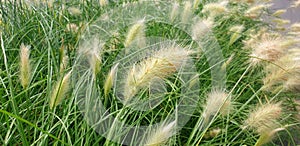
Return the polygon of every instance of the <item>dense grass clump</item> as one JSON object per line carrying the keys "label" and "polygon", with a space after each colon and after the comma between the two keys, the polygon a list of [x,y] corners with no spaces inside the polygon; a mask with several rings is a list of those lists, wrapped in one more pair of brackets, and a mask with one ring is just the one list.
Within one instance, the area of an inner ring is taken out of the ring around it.
{"label": "dense grass clump", "polygon": [[[300,88],[300,54],[299,45],[300,27],[299,23],[288,25],[290,21],[279,18],[286,10],[271,11],[269,0],[191,0],[187,1],[175,0],[171,1],[105,0],[77,0],[71,1],[57,0],[1,0],[0,5],[0,39],[1,43],[0,72],[0,145],[155,145],[295,145],[300,144],[299,134],[300,110],[299,98]],[[292,7],[298,7],[300,3],[296,1]]]}

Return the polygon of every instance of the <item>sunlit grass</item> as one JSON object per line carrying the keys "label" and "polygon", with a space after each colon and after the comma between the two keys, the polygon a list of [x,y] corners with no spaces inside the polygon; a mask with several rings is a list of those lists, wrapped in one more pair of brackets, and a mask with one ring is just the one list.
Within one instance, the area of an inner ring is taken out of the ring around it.
{"label": "sunlit grass", "polygon": [[[98,18],[112,9],[124,7],[123,1],[116,2],[99,0],[78,1],[32,2],[6,0],[0,2],[0,19],[1,44],[0,67],[0,145],[118,145],[97,132],[84,116],[83,111],[78,105],[80,98],[76,98],[81,92],[80,86],[70,83],[82,83],[82,78],[77,77],[76,66],[81,65],[79,61],[80,55],[95,55],[85,62],[90,84],[85,91],[99,95],[99,99],[116,119],[121,119],[127,124],[136,127],[156,124],[176,111],[176,107],[181,98],[179,93],[181,89],[180,77],[168,74],[180,70],[176,63],[181,62],[171,58],[164,59],[163,65],[175,70],[156,69],[147,85],[156,81],[152,79],[158,76],[165,80],[159,80],[159,84],[153,84],[161,91],[170,91],[166,95],[157,97],[162,100],[155,104],[153,110],[143,111],[136,111],[131,108],[139,106],[135,103],[127,103],[121,100],[115,91],[117,84],[112,80],[123,81],[121,76],[115,78],[114,73],[126,75],[126,68],[122,68],[124,64],[113,64],[121,60],[126,60],[126,55],[122,58],[123,49],[131,45],[135,45],[145,49],[153,47],[148,45],[147,39],[140,40],[129,34],[131,27],[137,25],[133,22],[119,29],[108,38],[105,45],[101,45],[102,42],[80,46],[88,29],[95,22],[99,22]],[[213,85],[214,81],[211,74],[212,64],[207,60],[211,57],[199,50],[194,50],[189,54],[196,72],[188,72],[196,76],[191,77],[188,83],[193,83],[195,77],[199,84],[195,85],[186,95],[200,92],[195,103],[196,109],[193,113],[189,113],[192,118],[177,132],[174,123],[182,119],[175,119],[171,121],[164,121],[161,127],[148,127],[144,136],[139,139],[143,144],[157,140],[157,144],[176,145],[258,145],[264,137],[272,132],[274,138],[265,142],[270,145],[294,145],[299,144],[299,108],[296,101],[299,97],[299,83],[300,79],[299,68],[299,52],[295,49],[300,42],[297,38],[292,44],[283,44],[297,37],[297,24],[292,27],[293,36],[280,32],[274,34],[273,30],[277,27],[260,20],[260,15],[271,16],[272,12],[265,10],[269,6],[264,3],[256,4],[248,4],[243,1],[236,4],[233,0],[228,3],[223,1],[215,3],[194,0],[189,3],[177,1],[178,5],[183,6],[183,13],[186,18],[180,20],[182,24],[188,21],[194,24],[201,24],[194,20],[185,19],[195,14],[205,20],[206,28],[211,28],[223,55],[224,59],[213,65],[220,66],[220,72],[226,72],[226,85],[217,91]],[[152,36],[157,36],[170,39],[188,49],[196,47],[196,41],[201,39],[202,34],[207,34],[206,30],[191,26],[193,32],[191,37],[187,32],[178,29],[181,23],[177,23],[175,18],[170,19],[175,23],[171,24],[164,24],[160,22],[151,22],[137,21],[144,23],[137,37]],[[247,127],[247,118],[252,117],[258,106],[279,103],[282,108],[267,131],[259,132]],[[149,69],[142,66],[143,62],[155,64],[159,59],[133,53],[129,55],[141,55],[137,69],[143,68],[147,74]],[[121,131],[119,124],[112,124],[112,129],[107,134],[109,138],[119,138],[125,131]],[[137,98],[143,100],[153,96],[139,88],[130,98]],[[99,50],[88,52],[80,51],[82,47],[94,47]],[[31,53],[22,58],[22,50],[27,45]],[[25,67],[30,66],[30,75],[26,76],[27,70],[22,69],[22,62],[26,62]],[[102,112],[92,111],[96,114],[93,120],[101,119]],[[62,81],[73,73],[68,85]],[[167,72],[168,76],[159,74],[159,70]],[[218,96],[219,102],[214,101],[212,96]],[[205,47],[214,46],[213,42],[209,42]],[[114,24],[118,24],[119,20],[111,20]],[[268,35],[275,35],[270,39],[265,39]],[[167,89],[160,89],[163,83]],[[69,86],[67,90],[63,90],[64,86]],[[132,146],[138,142],[132,141]],[[224,111],[227,105],[231,106]],[[119,26],[106,26],[115,28]],[[93,69],[88,70],[92,65]],[[133,76],[137,76],[133,71]]]}

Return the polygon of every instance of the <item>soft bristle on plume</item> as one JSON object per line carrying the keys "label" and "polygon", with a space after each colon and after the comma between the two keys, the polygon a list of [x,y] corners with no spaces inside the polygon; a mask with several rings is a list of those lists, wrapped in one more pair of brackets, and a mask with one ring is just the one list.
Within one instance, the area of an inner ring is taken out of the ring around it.
{"label": "soft bristle on plume", "polygon": [[255,145],[256,146],[261,146],[269,142],[273,139],[275,134],[280,131],[285,130],[284,128],[277,128],[273,130],[267,131],[264,133],[260,134],[260,136]]}
{"label": "soft bristle on plume", "polygon": [[136,95],[139,90],[145,87],[150,84],[154,80],[158,78],[165,78],[173,74],[188,60],[189,56],[192,52],[188,50],[172,45],[155,52],[154,51],[154,55],[144,60],[137,64],[134,64],[129,71],[125,82],[124,93],[124,99],[127,100]]}
{"label": "soft bristle on plume", "polygon": [[228,2],[226,1],[225,1],[221,3],[209,3],[203,6],[203,8],[202,12],[205,13],[210,13],[208,14],[212,17],[215,17],[219,15],[223,14],[229,10],[226,7],[226,6]]}
{"label": "soft bristle on plume", "polygon": [[31,73],[30,60],[29,58],[30,54],[30,46],[26,46],[22,43],[20,47],[20,78],[21,84],[23,87],[24,88],[28,87],[30,80]]}
{"label": "soft bristle on plume", "polygon": [[99,0],[99,3],[101,7],[106,6],[108,4],[108,0]]}
{"label": "soft bristle on plume", "polygon": [[50,109],[52,109],[58,105],[64,98],[65,95],[69,89],[69,83],[71,75],[71,71],[69,72],[61,79],[57,82],[53,89],[52,94],[50,98]]}
{"label": "soft bristle on plume", "polygon": [[143,19],[138,21],[133,25],[132,25],[130,29],[128,31],[125,42],[124,41],[124,45],[125,47],[129,47],[134,41],[137,41],[137,45],[140,47],[143,47],[145,44],[145,39],[144,41],[145,33],[145,26],[144,22],[145,20]]}
{"label": "soft bristle on plume", "polygon": [[175,2],[173,5],[173,7],[170,13],[170,21],[174,21],[178,15],[179,8],[179,4]]}
{"label": "soft bristle on plume", "polygon": [[252,129],[256,130],[256,132],[260,134],[264,133],[269,130],[274,128],[275,125],[276,127],[276,120],[280,118],[282,110],[281,103],[267,103],[269,104],[265,104],[258,107],[253,111],[250,113],[248,117],[245,121],[246,127],[254,128]]}
{"label": "soft bristle on plume", "polygon": [[223,116],[226,116],[230,111],[232,107],[231,97],[223,90],[219,89],[215,89],[208,94],[208,96],[205,107],[204,108],[203,116],[204,120],[204,124],[206,127],[208,123],[209,124],[210,121],[209,120],[218,113],[219,113]]}
{"label": "soft bristle on plume", "polygon": [[278,61],[274,62],[274,64],[269,64],[265,69],[266,75],[263,80],[264,84],[263,89],[267,91],[277,92],[279,89],[283,89],[283,91],[289,91],[297,93],[300,93],[300,64],[299,62],[300,54],[296,53],[300,51],[296,51],[289,50],[287,54],[279,59]]}
{"label": "soft bristle on plume", "polygon": [[115,74],[117,70],[118,64],[117,64],[115,65],[114,65],[106,77],[106,80],[104,86],[104,95],[107,96],[108,94],[108,93],[113,85],[114,77],[115,79]]}
{"label": "soft bristle on plume", "polygon": [[144,146],[160,146],[164,144],[168,139],[168,138],[172,136],[174,129],[175,131],[176,121],[174,121],[172,122],[167,125],[162,126],[157,129],[152,133],[150,134],[145,143]]}
{"label": "soft bristle on plume", "polygon": [[266,33],[259,37],[257,38],[251,43],[246,44],[245,47],[253,49],[252,50],[252,54],[249,56],[251,57],[250,61],[251,65],[255,66],[259,64],[264,61],[267,62],[272,62],[276,61],[284,55],[287,50],[292,44],[293,46],[293,41],[276,34],[270,34]]}
{"label": "soft bristle on plume", "polygon": [[231,45],[237,41],[241,36],[241,32],[244,30],[244,26],[242,25],[237,25],[232,27],[231,27],[229,31],[232,33],[229,43],[229,45]]}
{"label": "soft bristle on plume", "polygon": [[184,8],[182,13],[181,18],[182,23],[188,23],[188,19],[189,21],[191,14],[192,16],[192,12],[191,9],[192,11],[192,6],[191,2],[187,1],[185,1]]}
{"label": "soft bristle on plume", "polygon": [[214,23],[213,18],[209,18],[211,17],[208,18],[203,20],[201,19],[195,22],[192,26],[192,39],[196,41],[200,40],[200,39],[208,33],[209,33],[209,32],[213,27]]}

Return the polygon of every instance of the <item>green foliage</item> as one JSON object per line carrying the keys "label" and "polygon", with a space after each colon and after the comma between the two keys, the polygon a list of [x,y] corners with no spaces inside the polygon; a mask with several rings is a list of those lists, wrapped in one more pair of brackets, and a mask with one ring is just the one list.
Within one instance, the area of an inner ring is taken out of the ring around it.
{"label": "green foliage", "polygon": [[[51,110],[49,106],[49,101],[55,84],[62,76],[72,69],[77,59],[79,43],[85,29],[102,15],[110,9],[118,7],[122,7],[123,1],[114,2],[110,1],[108,6],[100,7],[97,0],[56,1],[50,4],[44,1],[36,2],[6,0],[0,2],[0,12],[2,16],[0,20],[1,41],[0,74],[0,145],[114,145],[119,145],[110,141],[96,132],[88,123],[77,106],[75,97],[76,87],[71,87],[61,103]],[[226,66],[226,90],[231,94],[234,107],[232,112],[226,116],[216,114],[207,128],[201,129],[201,119],[208,93],[212,90],[210,66],[205,55],[200,53],[193,56],[200,81],[198,106],[196,111],[191,114],[191,118],[185,126],[174,136],[167,141],[167,145],[254,145],[259,138],[259,134],[248,129],[241,129],[249,113],[259,104],[269,102],[282,102],[284,112],[278,123],[287,130],[279,131],[278,139],[269,145],[282,144],[296,145],[298,134],[294,132],[298,128],[299,120],[294,116],[298,114],[297,106],[294,102],[297,93],[279,91],[275,93],[263,91],[261,89],[264,84],[262,80],[265,76],[264,66],[250,67],[249,61],[251,50],[243,48],[245,40],[249,38],[252,29],[257,32],[262,28],[272,29],[270,25],[259,20],[244,16],[243,12],[250,6],[243,4],[229,3],[228,8],[233,11],[227,16],[221,15],[214,18],[215,24],[211,30],[219,44],[226,62],[233,55],[232,59]],[[134,112],[123,106],[121,102],[111,91],[105,98],[104,89],[105,79],[118,55],[122,50],[127,28],[120,28],[119,32],[121,35],[110,38],[101,56],[102,62],[93,89],[98,90],[102,100],[113,115],[117,116],[123,113],[127,124],[136,125],[149,125],[161,120],[173,111],[179,97],[174,97],[179,90],[175,84],[170,84],[168,89],[173,93],[166,96],[161,105],[151,111],[143,112]],[[193,41],[187,33],[179,30],[174,26],[157,22],[147,22],[146,36],[158,36],[166,38],[176,38],[179,44],[191,45]],[[30,45],[31,79],[29,86],[24,89],[21,85],[19,79],[19,48],[22,43]],[[228,45],[231,35],[229,29],[236,25],[243,25],[245,29],[242,32],[240,37],[232,45]],[[205,18],[210,17],[200,11],[206,3],[202,2],[194,12],[200,17]],[[63,56],[68,56],[68,66],[61,72],[60,66],[63,61]],[[81,14],[72,16],[68,7],[79,9]],[[220,129],[219,133],[214,135],[211,131],[215,129]]]}

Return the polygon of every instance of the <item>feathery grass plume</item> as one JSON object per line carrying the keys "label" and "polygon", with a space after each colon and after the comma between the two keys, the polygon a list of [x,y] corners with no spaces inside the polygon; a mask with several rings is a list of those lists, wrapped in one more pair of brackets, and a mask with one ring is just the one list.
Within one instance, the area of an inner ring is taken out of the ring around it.
{"label": "feathery grass plume", "polygon": [[170,19],[172,23],[176,18],[178,15],[179,9],[179,5],[176,1],[173,5],[172,9],[170,13]]}
{"label": "feathery grass plume", "polygon": [[237,41],[241,36],[241,32],[244,30],[244,26],[242,25],[237,25],[232,27],[228,30],[232,33],[229,43],[229,45],[231,45]]}
{"label": "feathery grass plume", "polygon": [[258,30],[258,31],[254,29],[249,30],[249,35],[247,39],[243,40],[244,45],[244,49],[253,49],[252,47],[256,45],[258,41],[259,42],[260,41],[263,35],[269,34],[268,29],[265,27],[263,27]]}
{"label": "feathery grass plume", "polygon": [[260,135],[270,131],[271,130],[275,127],[277,126],[277,120],[280,118],[282,111],[281,103],[268,103],[266,104],[260,105],[260,106],[250,113],[248,117],[244,122],[245,124],[243,128],[250,128],[256,131]]}
{"label": "feathery grass plume", "polygon": [[250,62],[251,65],[254,66],[258,65],[262,61],[268,61],[273,62],[277,60],[284,55],[289,48],[289,47],[293,45],[295,43],[289,39],[284,39],[281,35],[277,34],[264,33],[262,36],[255,39],[256,42],[245,44],[246,49],[247,48],[251,48],[252,49],[252,53],[249,56],[251,57]]}
{"label": "feathery grass plume", "polygon": [[152,132],[151,132],[144,145],[145,146],[160,146],[164,144],[173,134],[175,130],[176,122],[177,121],[174,121],[166,125],[163,125]]}
{"label": "feathery grass plume", "polygon": [[173,74],[188,60],[189,56],[189,55],[193,52],[186,49],[181,48],[178,46],[173,45],[169,46],[162,46],[162,49],[158,51],[154,52],[154,55],[149,57],[149,58],[143,60],[139,63],[138,64],[134,64],[128,72],[125,81],[124,93],[124,97],[125,101],[129,100],[130,99],[139,92],[139,90],[144,88],[151,84],[154,80],[158,78],[162,78],[162,79],[169,76]]}
{"label": "feathery grass plume", "polygon": [[145,20],[143,19],[138,21],[129,29],[129,30],[127,34],[126,39],[124,43],[125,48],[126,47],[128,47],[135,41],[137,41],[137,45],[140,47],[144,47],[145,45],[145,38],[144,40],[145,34]]}
{"label": "feathery grass plume", "polygon": [[106,78],[106,80],[104,86],[104,93],[106,97],[108,94],[108,93],[113,85],[113,83],[115,76],[116,70],[117,72],[118,63],[115,65],[114,65],[108,74]]}
{"label": "feathery grass plume", "polygon": [[271,141],[276,133],[280,131],[285,130],[284,128],[276,128],[276,129],[268,131],[267,131],[264,133],[260,134],[260,136],[255,145],[256,146],[261,146]]}
{"label": "feathery grass plume", "polygon": [[30,46],[26,46],[22,43],[20,47],[20,76],[19,76],[21,84],[23,88],[27,88],[30,82],[31,73],[30,58],[29,59],[30,53]]}
{"label": "feathery grass plume", "polygon": [[209,131],[205,133],[204,138],[207,139],[213,138],[219,135],[220,134],[222,130],[219,128],[214,128],[216,129],[209,130]]}
{"label": "feathery grass plume", "polygon": [[264,84],[263,89],[269,91],[277,92],[279,89],[283,89],[285,91],[290,91],[298,93],[300,92],[300,64],[299,62],[300,54],[294,54],[290,52],[288,52],[288,53],[273,64],[268,65],[265,69],[266,75],[264,79],[263,80]]}
{"label": "feathery grass plume", "polygon": [[69,89],[69,84],[71,75],[71,71],[69,71],[65,76],[58,81],[54,87],[49,101],[50,109],[52,109],[58,105],[63,99],[65,95]]}
{"label": "feathery grass plume", "polygon": [[99,3],[101,7],[103,7],[107,5],[108,4],[108,0],[99,0]]}
{"label": "feathery grass plume", "polygon": [[285,9],[281,9],[276,11],[272,14],[272,16],[277,17],[278,17],[287,12],[287,10]]}
{"label": "feathery grass plume", "polygon": [[202,13],[209,13],[209,16],[214,18],[215,17],[219,15],[221,15],[229,11],[228,10],[226,7],[228,3],[228,1],[224,1],[220,3],[209,3],[203,6]]}
{"label": "feathery grass plume", "polygon": [[97,38],[93,38],[95,39],[90,43],[92,44],[87,44],[92,46],[84,46],[90,49],[85,49],[86,52],[82,52],[87,54],[85,55],[87,55],[90,67],[92,70],[94,75],[96,76],[100,70],[101,65],[102,61],[101,53],[102,53],[101,51],[103,47],[103,43],[102,45]]}
{"label": "feathery grass plume", "polygon": [[66,31],[68,32],[77,33],[78,32],[78,28],[80,28],[76,25],[78,24],[72,23],[68,23],[66,26]]}
{"label": "feathery grass plume", "polygon": [[251,18],[258,18],[263,12],[263,10],[267,9],[272,5],[266,4],[262,4],[258,5],[255,5],[251,7],[245,12],[245,16]]}
{"label": "feathery grass plume", "polygon": [[300,23],[295,23],[290,26],[292,27],[290,27],[292,32],[300,32]]}
{"label": "feathery grass plume", "polygon": [[192,30],[192,39],[195,40],[199,40],[202,36],[206,36],[204,35],[213,28],[214,24],[213,18],[209,17],[209,18],[202,20],[203,19],[198,20],[194,25],[193,23]]}
{"label": "feathery grass plume", "polygon": [[184,7],[181,17],[181,22],[185,24],[189,22],[187,21],[189,21],[192,14],[192,5],[190,1],[185,1],[184,3]]}
{"label": "feathery grass plume", "polygon": [[291,6],[292,8],[296,8],[300,6],[300,0],[295,0],[293,4]]}
{"label": "feathery grass plume", "polygon": [[200,3],[200,0],[194,0],[193,5],[193,9],[197,9]]}
{"label": "feathery grass plume", "polygon": [[70,7],[69,6],[68,11],[71,15],[78,15],[82,14],[82,12],[79,8],[75,7]]}
{"label": "feathery grass plume", "polygon": [[204,124],[205,126],[209,123],[211,118],[219,112],[222,116],[226,116],[230,111],[232,108],[231,96],[229,94],[222,90],[218,89],[213,89],[208,95],[204,109],[203,115],[204,119]]}
{"label": "feathery grass plume", "polygon": [[297,93],[300,93],[300,75],[297,75],[297,76],[293,78],[294,77],[290,76],[289,77],[285,83],[284,83],[283,87],[285,90]]}
{"label": "feathery grass plume", "polygon": [[66,69],[68,65],[69,57],[66,55],[64,55],[61,61],[60,66],[60,71],[59,69],[61,76],[63,74]]}
{"label": "feathery grass plume", "polygon": [[282,19],[276,18],[278,19],[275,19],[271,20],[275,23],[276,23],[277,26],[281,26],[286,25],[290,23],[290,20]]}

